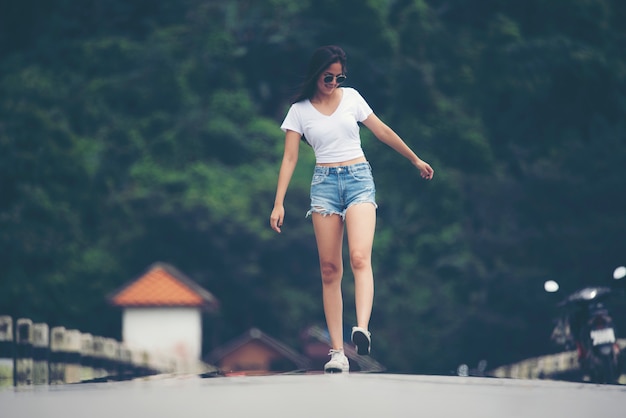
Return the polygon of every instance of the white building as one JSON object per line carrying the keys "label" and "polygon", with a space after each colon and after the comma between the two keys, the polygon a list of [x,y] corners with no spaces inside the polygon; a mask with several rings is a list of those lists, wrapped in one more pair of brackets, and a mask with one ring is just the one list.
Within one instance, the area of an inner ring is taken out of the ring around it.
{"label": "white building", "polygon": [[109,296],[110,303],[123,309],[122,324],[122,339],[124,344],[131,348],[142,349],[152,354],[175,359],[178,370],[196,370],[202,355],[202,320],[204,312],[215,312],[220,304],[212,294],[169,264],[159,262],[152,265],[140,276],[122,287]]}

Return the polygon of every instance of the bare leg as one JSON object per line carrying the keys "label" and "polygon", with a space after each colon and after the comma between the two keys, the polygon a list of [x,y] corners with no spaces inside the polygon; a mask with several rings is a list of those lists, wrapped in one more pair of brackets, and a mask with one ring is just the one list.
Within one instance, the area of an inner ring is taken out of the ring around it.
{"label": "bare leg", "polygon": [[343,271],[342,254],[343,232],[344,228],[343,221],[339,215],[331,215],[323,216],[318,213],[313,213],[312,218],[319,255],[322,283],[324,311],[333,349],[343,349],[343,304],[341,286]]}
{"label": "bare leg", "polygon": [[373,269],[372,271],[371,257],[375,230],[376,218],[376,207],[370,203],[362,203],[350,206],[347,211],[346,216],[346,224],[351,267],[354,275],[355,283],[355,299],[357,322],[357,326],[368,330],[373,304],[374,288]]}

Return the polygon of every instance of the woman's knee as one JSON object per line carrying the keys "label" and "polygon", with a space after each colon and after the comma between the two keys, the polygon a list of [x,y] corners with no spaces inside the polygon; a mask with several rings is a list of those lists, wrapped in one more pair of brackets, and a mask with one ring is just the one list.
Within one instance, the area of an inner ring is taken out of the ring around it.
{"label": "woman's knee", "polygon": [[353,270],[360,270],[367,269],[371,268],[371,258],[370,254],[365,253],[361,251],[356,250],[350,253],[350,260],[351,266]]}
{"label": "woman's knee", "polygon": [[334,262],[321,262],[321,275],[323,284],[330,285],[338,283],[341,281],[342,274],[342,270],[341,265]]}

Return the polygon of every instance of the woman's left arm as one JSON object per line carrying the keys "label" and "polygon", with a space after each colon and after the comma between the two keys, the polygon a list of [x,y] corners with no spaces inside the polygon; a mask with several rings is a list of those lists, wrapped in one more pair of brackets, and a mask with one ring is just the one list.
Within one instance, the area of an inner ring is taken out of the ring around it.
{"label": "woman's left arm", "polygon": [[429,180],[433,178],[434,171],[428,163],[420,159],[400,137],[387,125],[383,122],[372,112],[362,123],[382,142],[386,144],[409,160],[413,165],[419,169],[421,176],[425,179]]}

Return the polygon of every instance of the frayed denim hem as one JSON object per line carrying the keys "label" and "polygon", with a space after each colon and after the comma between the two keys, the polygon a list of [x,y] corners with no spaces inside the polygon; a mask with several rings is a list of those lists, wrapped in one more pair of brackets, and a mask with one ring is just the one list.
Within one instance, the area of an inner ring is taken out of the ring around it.
{"label": "frayed denim hem", "polygon": [[305,218],[311,217],[310,216],[314,213],[318,213],[325,217],[326,216],[335,215],[335,214],[340,216],[344,221],[345,219],[345,210],[344,212],[340,212],[324,209],[326,208],[322,207],[317,206],[317,207],[312,208],[306,213]]}
{"label": "frayed denim hem", "polygon": [[346,211],[352,206],[356,204],[369,203],[373,205],[376,210],[378,206],[375,201],[367,200],[357,201],[351,203],[343,212],[333,211],[320,206],[316,206],[312,208],[306,213],[305,218],[309,217],[314,213],[318,213],[323,216],[338,215],[345,221]]}

